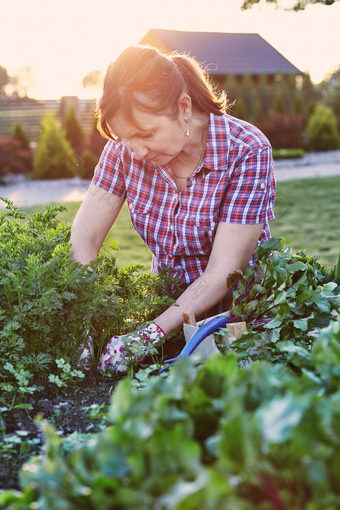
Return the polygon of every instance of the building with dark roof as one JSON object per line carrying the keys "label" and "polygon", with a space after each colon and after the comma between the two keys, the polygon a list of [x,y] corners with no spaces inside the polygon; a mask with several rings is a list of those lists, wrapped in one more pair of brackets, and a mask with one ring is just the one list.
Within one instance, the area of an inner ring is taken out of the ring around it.
{"label": "building with dark roof", "polygon": [[274,76],[278,74],[285,75],[302,75],[303,73],[257,33],[233,33],[199,32],[158,29],[150,29],[138,43],[155,46],[161,50],[169,53],[176,51],[184,52],[196,58],[217,83],[223,83],[228,75],[240,77],[246,74],[255,77],[261,75]]}

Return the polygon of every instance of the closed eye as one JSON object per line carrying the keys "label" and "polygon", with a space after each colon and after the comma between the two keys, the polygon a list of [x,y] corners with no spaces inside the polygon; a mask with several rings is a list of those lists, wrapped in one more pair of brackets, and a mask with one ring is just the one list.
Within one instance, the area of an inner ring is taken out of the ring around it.
{"label": "closed eye", "polygon": [[154,135],[154,132],[150,132],[150,133],[145,134],[141,136],[141,138],[147,140],[151,139]]}

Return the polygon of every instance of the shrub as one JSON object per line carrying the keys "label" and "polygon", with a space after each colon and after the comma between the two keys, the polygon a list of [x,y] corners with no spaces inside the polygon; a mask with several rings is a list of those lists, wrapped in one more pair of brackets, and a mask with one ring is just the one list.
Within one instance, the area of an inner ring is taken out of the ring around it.
{"label": "shrub", "polygon": [[103,137],[100,133],[97,128],[97,119],[95,118],[94,117],[93,122],[92,131],[90,137],[90,139],[85,148],[89,150],[99,158],[106,143],[107,143],[107,139]]}
{"label": "shrub", "polygon": [[84,135],[82,127],[77,117],[74,106],[70,106],[67,111],[65,116],[64,125],[65,135],[72,148],[79,154],[83,148],[84,140]]}
{"label": "shrub", "polygon": [[14,125],[12,132],[12,137],[20,142],[21,147],[25,150],[30,151],[30,144],[29,139],[26,133],[23,128],[22,124],[19,122]]}
{"label": "shrub", "polygon": [[273,149],[272,154],[273,152],[273,157],[275,160],[290,159],[296,159],[304,157],[305,153],[306,152],[302,149]]}
{"label": "shrub", "polygon": [[232,114],[237,118],[242,120],[246,120],[248,118],[247,111],[245,104],[242,98],[236,100],[235,103],[232,108]]}
{"label": "shrub", "polygon": [[87,149],[82,152],[79,164],[78,173],[79,176],[84,179],[90,179],[93,177],[94,169],[98,162],[98,157],[89,150]]}
{"label": "shrub", "polygon": [[32,168],[32,154],[30,146],[30,142],[28,137],[26,133],[23,128],[22,124],[19,122],[14,125],[12,132],[12,137],[19,142],[22,149],[22,150],[27,151],[26,163],[27,171],[30,171]]}
{"label": "shrub", "polygon": [[164,272],[160,275],[145,275],[139,266],[118,269],[113,255],[100,256],[91,264],[92,270],[75,262],[70,256],[70,226],[56,220],[57,213],[66,209],[62,206],[50,207],[29,217],[19,211],[6,199],[7,207],[0,215],[0,384],[10,378],[4,367],[7,362],[14,366],[18,364],[23,368],[23,359],[45,355],[77,362],[77,348],[87,333],[92,336],[95,346],[95,354],[98,359],[104,344],[115,334],[127,333],[155,316],[172,302],[168,297],[170,284]]}
{"label": "shrub", "polygon": [[310,150],[321,151],[334,150],[340,148],[340,136],[337,127],[336,118],[331,108],[323,105],[319,104],[315,109],[313,114],[309,117],[307,128],[307,145]]}
{"label": "shrub", "polygon": [[33,176],[37,179],[55,179],[69,177],[75,176],[77,162],[75,154],[61,129],[60,125],[56,118],[51,114],[47,114],[42,121],[42,129],[36,152],[34,157]]}
{"label": "shrub", "polygon": [[0,179],[6,175],[7,173],[24,174],[28,172],[30,168],[29,164],[30,158],[30,154],[27,150],[22,148],[19,141],[7,136],[0,135]]}
{"label": "shrub", "polygon": [[303,140],[304,128],[302,115],[283,113],[278,112],[258,124],[258,126],[268,138],[274,149],[293,148],[303,147]]}

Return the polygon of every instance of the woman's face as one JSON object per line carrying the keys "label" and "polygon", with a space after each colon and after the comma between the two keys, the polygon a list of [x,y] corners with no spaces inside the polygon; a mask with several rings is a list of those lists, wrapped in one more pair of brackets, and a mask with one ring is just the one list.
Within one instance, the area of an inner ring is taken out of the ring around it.
{"label": "woman's face", "polygon": [[187,120],[190,116],[186,107],[184,108],[180,107],[178,115],[174,118],[166,115],[157,115],[134,109],[133,113],[136,124],[130,124],[119,114],[112,118],[109,123],[110,129],[115,133],[134,155],[137,160],[145,159],[156,165],[164,165],[168,163],[178,155],[182,151],[187,140],[186,134],[187,126]]}

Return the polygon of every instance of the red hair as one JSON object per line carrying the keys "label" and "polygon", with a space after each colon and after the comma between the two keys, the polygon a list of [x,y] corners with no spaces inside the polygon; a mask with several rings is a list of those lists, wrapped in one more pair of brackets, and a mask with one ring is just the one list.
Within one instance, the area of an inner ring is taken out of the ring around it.
{"label": "red hair", "polygon": [[153,47],[140,45],[126,48],[115,61],[109,65],[104,79],[103,92],[98,109],[98,127],[103,136],[110,138],[114,137],[107,123],[117,114],[122,115],[128,122],[136,124],[133,115],[134,108],[150,113],[175,117],[178,113],[178,102],[183,92],[187,92],[191,99],[193,107],[202,112],[221,115],[227,110],[227,101],[224,92],[217,93],[207,74],[195,59],[185,54],[176,53],[166,54]]}

